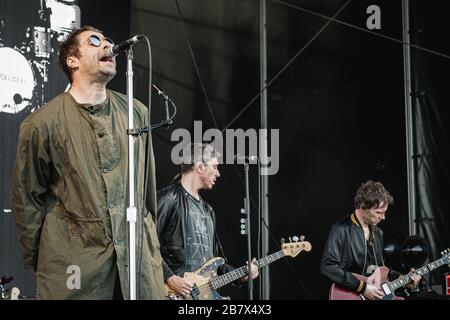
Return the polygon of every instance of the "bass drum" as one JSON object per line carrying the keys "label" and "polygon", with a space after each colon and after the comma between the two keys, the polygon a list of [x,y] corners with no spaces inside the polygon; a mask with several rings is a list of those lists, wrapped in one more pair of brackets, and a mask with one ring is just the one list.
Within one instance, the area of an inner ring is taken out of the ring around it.
{"label": "bass drum", "polygon": [[15,114],[17,114],[31,104],[33,96],[33,92],[36,85],[35,77],[33,69],[28,61],[20,52],[8,47],[0,47],[0,112]]}

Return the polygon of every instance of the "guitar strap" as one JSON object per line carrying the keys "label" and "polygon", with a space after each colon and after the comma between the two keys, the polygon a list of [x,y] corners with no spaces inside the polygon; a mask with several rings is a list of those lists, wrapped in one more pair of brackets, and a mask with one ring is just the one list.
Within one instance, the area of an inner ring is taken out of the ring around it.
{"label": "guitar strap", "polygon": [[[376,229],[374,226],[373,230],[371,230],[373,242],[374,252],[375,257],[376,261],[377,266],[378,264],[377,258],[376,255],[376,248],[374,247],[377,247]],[[380,238],[379,241],[378,241],[380,245],[378,248],[380,252],[379,252],[381,260],[381,266],[385,266],[383,256],[383,249],[381,245],[382,242]]]}
{"label": "guitar strap", "polygon": [[210,211],[208,206],[206,202],[204,202],[204,207],[206,212],[208,212],[210,216],[213,221],[213,226],[214,230],[213,230],[215,242],[217,244],[219,251],[219,255],[226,261],[224,262],[228,262],[228,260],[223,249],[221,242],[216,231],[216,223],[214,214]]}
{"label": "guitar strap", "polygon": [[216,242],[217,240],[218,247],[220,251],[220,256],[222,256],[226,263],[227,261],[228,263],[228,260],[226,256],[222,246],[219,238],[216,232],[214,230],[214,235]]}

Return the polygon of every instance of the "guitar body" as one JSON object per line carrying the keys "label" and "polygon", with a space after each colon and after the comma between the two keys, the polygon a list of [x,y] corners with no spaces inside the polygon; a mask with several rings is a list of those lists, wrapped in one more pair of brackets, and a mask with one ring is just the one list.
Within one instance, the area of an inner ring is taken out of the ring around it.
{"label": "guitar body", "polygon": [[171,300],[223,300],[228,299],[219,295],[218,292],[211,287],[210,282],[211,278],[217,276],[217,268],[224,264],[224,259],[219,257],[215,257],[205,263],[201,268],[194,272],[185,272],[184,278],[195,284],[191,294],[189,296],[185,297],[175,292],[166,284],[166,296]]}
{"label": "guitar body", "polygon": [[[353,273],[354,276],[359,280],[365,281],[366,283],[376,287],[384,291],[381,287],[383,283],[389,282],[388,277],[389,269],[383,266],[377,268],[370,277],[365,277],[361,275]],[[342,287],[338,285],[333,283],[330,289],[329,296],[329,300],[365,300],[362,294],[356,292]],[[383,300],[405,300],[402,298],[397,296],[393,293],[387,293],[383,298]]]}

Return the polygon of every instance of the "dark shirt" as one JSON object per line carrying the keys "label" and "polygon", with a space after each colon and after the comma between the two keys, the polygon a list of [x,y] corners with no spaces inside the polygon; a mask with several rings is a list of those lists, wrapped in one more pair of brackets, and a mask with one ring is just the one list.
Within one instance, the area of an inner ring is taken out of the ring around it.
{"label": "dark shirt", "polygon": [[366,241],[367,249],[367,260],[364,272],[365,277],[366,276],[370,276],[377,267],[381,266],[381,262],[377,258],[375,254],[375,248],[372,242],[368,241]]}
{"label": "dark shirt", "polygon": [[186,225],[186,264],[185,271],[191,272],[195,271],[203,265],[207,261],[213,258],[213,223],[210,215],[205,210],[205,205],[202,199],[198,200],[188,193],[187,198],[188,205],[190,209],[187,216]]}

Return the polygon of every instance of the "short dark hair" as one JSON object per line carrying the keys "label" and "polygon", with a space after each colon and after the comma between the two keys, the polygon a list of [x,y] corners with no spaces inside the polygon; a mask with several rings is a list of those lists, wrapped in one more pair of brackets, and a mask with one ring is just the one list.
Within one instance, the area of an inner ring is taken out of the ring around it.
{"label": "short dark hair", "polygon": [[73,79],[72,78],[72,74],[73,70],[67,66],[67,58],[71,56],[76,56],[74,57],[80,58],[81,56],[79,50],[79,42],[78,35],[86,31],[90,31],[97,32],[102,34],[104,32],[91,26],[83,26],[82,28],[76,29],[71,32],[61,44],[59,48],[58,55],[58,61],[60,66],[62,70],[66,75],[72,84]]}
{"label": "short dark hair", "polygon": [[214,158],[219,158],[220,154],[213,145],[209,144],[196,143],[192,143],[185,146],[182,151],[181,160],[181,172],[186,173],[192,170],[196,163],[200,162],[206,165]]}
{"label": "short dark hair", "polygon": [[385,188],[381,182],[376,182],[369,180],[359,187],[356,193],[354,200],[354,204],[356,209],[365,209],[378,208],[381,203],[388,204],[392,204],[394,203],[392,195]]}

